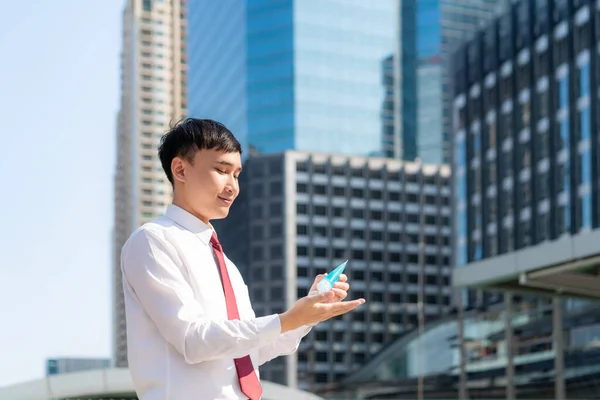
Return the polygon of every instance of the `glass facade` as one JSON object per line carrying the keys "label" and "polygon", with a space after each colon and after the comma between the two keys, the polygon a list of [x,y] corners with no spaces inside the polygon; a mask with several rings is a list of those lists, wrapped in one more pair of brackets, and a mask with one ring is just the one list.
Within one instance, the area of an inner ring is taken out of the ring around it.
{"label": "glass facade", "polygon": [[417,20],[418,8],[416,0],[401,1],[400,38],[401,62],[397,62],[399,56],[395,54],[398,74],[401,78],[401,84],[395,88],[396,92],[401,91],[397,95],[400,105],[397,109],[395,117],[400,119],[398,126],[399,130],[396,134],[396,140],[399,141],[398,152],[395,157],[411,161],[418,157],[417,145],[418,141],[418,123],[417,119],[418,107],[418,84],[417,75],[418,59],[417,42],[419,35]]}
{"label": "glass facade", "polygon": [[[463,42],[471,37],[497,15],[507,8],[511,0],[438,0],[439,4],[440,23],[441,53],[443,67],[441,73],[441,97],[443,102],[442,113],[442,120],[438,139],[440,143],[442,162],[451,162],[452,147],[450,141],[452,129],[451,122],[453,97],[452,86],[456,83],[451,80],[452,69],[449,65],[450,57]],[[433,3],[431,0],[424,3]]]}
{"label": "glass facade", "polygon": [[538,0],[519,2],[454,54],[452,62],[454,84],[454,147],[456,218],[456,232],[458,239],[457,266],[598,227],[599,181],[599,137],[595,116],[599,101],[593,96],[598,74],[595,66],[600,56],[592,32],[592,15],[600,22],[600,9],[576,0],[563,1]]}
{"label": "glass facade", "polygon": [[485,22],[491,18],[507,0],[448,1],[440,0],[402,1],[400,32],[402,61],[398,67],[401,78],[401,104],[398,108],[400,115],[395,139],[398,143],[394,146],[387,143],[390,134],[384,133],[384,155],[392,157],[397,157],[407,160],[418,158],[427,163],[448,163],[450,159],[450,148],[445,131],[451,110],[451,96],[448,74],[448,54],[465,38],[473,34]]}
{"label": "glass facade", "polygon": [[242,145],[243,149],[247,149],[247,118],[246,75],[246,37],[245,33],[246,15],[246,6],[244,1],[217,2],[210,0],[195,0],[188,2],[188,87],[188,114],[192,117],[213,119],[223,123],[231,130]]}
{"label": "glass facade", "polygon": [[580,230],[588,230],[592,228],[592,158],[591,145],[592,133],[591,129],[592,123],[591,119],[590,104],[591,83],[590,78],[590,49],[584,49],[577,57],[576,63],[579,77],[577,91],[578,95],[577,104],[577,109],[579,129],[579,136],[578,153],[580,169],[580,180],[578,189],[579,199],[579,216],[581,223]]}
{"label": "glass facade", "polygon": [[189,107],[191,115],[218,119],[232,129],[245,146],[263,153],[274,153],[289,149],[362,155],[381,154],[385,106],[388,88],[382,84],[384,71],[381,64],[394,53],[397,40],[398,6],[395,0],[381,0],[370,5],[358,0],[349,0],[341,3],[331,0],[280,1],[252,0],[228,2],[224,5],[208,0],[189,0]]}
{"label": "glass facade", "polygon": [[[387,0],[366,3],[361,0],[349,0],[342,2],[314,0],[293,1],[293,59],[294,119],[294,149],[303,150],[363,155],[380,154],[382,125],[381,114],[386,92],[382,82],[381,62],[394,52],[396,41],[397,1]],[[268,137],[258,137],[251,124],[250,136],[259,149],[277,151]],[[250,122],[255,117],[250,113]]]}
{"label": "glass facade", "polygon": [[262,0],[246,0],[247,12],[246,16],[247,30],[247,91],[248,111],[247,115],[248,131],[248,145],[260,152],[269,153],[295,148],[295,104],[296,100],[294,63],[295,53],[294,1],[288,0],[274,2]]}
{"label": "glass facade", "polygon": [[244,146],[263,153],[274,153],[288,149],[363,155],[381,155],[409,160],[419,157],[424,162],[449,162],[443,128],[448,113],[443,109],[449,96],[445,68],[449,46],[476,30],[482,22],[492,16],[497,4],[506,0],[479,0],[450,6],[442,0],[405,1],[383,0],[367,4],[359,0],[340,2],[329,0],[281,1],[252,0],[229,2],[224,6],[207,0],[191,0],[189,4],[189,109],[192,116],[215,118],[223,122],[234,131]]}
{"label": "glass facade", "polygon": [[441,60],[442,41],[441,26],[442,21],[441,17],[440,0],[421,0],[416,2],[417,10],[416,16],[417,32],[416,42],[417,64],[417,102],[418,106],[417,117],[417,155],[424,162],[441,163],[443,159],[442,132],[442,111],[443,107],[442,96],[442,80],[443,68]]}

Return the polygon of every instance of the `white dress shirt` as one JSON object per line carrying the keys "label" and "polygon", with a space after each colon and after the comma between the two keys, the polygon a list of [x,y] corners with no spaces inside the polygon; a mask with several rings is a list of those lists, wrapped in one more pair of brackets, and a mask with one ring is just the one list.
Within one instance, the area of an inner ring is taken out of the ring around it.
{"label": "white dress shirt", "polygon": [[240,389],[233,359],[250,354],[257,375],[259,366],[276,357],[293,353],[297,350],[300,340],[311,330],[308,325],[281,335],[280,319],[277,314],[257,318],[251,306],[247,287],[235,265],[225,257],[227,267],[239,310],[240,320],[228,320],[222,283],[210,240],[214,229],[176,205],[169,205],[165,215],[138,228],[123,246],[121,260],[126,317],[129,367],[139,400],[187,400],[242,399],[246,398]]}

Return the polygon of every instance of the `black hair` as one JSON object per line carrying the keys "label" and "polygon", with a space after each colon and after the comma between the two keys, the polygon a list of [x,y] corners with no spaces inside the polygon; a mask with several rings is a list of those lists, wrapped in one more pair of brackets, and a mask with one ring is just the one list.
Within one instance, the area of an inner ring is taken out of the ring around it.
{"label": "black hair", "polygon": [[158,155],[163,169],[169,180],[173,186],[174,182],[171,167],[172,160],[176,157],[181,157],[193,164],[195,154],[200,150],[207,149],[205,150],[214,149],[229,153],[237,152],[241,154],[242,152],[240,144],[229,129],[219,122],[208,119],[185,118],[174,125],[166,134],[162,136],[158,151]]}

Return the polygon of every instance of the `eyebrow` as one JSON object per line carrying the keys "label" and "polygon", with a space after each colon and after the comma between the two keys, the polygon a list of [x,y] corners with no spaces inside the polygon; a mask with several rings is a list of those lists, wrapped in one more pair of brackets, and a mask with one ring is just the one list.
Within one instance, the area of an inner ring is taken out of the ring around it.
{"label": "eyebrow", "polygon": [[[218,160],[214,162],[217,164],[224,165],[226,166],[233,167],[234,167],[234,164],[231,163],[223,160]],[[242,167],[240,167],[236,169],[238,170],[236,171],[240,172],[242,171]]]}

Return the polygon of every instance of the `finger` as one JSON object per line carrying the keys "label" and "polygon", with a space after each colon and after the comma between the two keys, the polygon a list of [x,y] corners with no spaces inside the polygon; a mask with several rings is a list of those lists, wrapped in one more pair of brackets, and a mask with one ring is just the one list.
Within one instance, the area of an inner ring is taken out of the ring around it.
{"label": "finger", "polygon": [[348,295],[347,291],[335,288],[331,290],[334,292],[336,299],[339,300],[344,300],[347,296]]}
{"label": "finger", "polygon": [[309,297],[310,302],[314,304],[319,303],[327,302],[335,298],[335,294],[331,291],[326,292],[322,293]]}
{"label": "finger", "polygon": [[339,281],[334,284],[334,288],[340,289],[346,291],[348,291],[350,287],[350,285],[349,284],[344,282],[339,282]]}
{"label": "finger", "polygon": [[323,279],[326,275],[324,274],[320,274],[315,277],[315,283],[317,283]]}
{"label": "finger", "polygon": [[348,278],[346,274],[340,274],[339,279],[338,281],[341,282],[345,282],[349,279]]}
{"label": "finger", "polygon": [[325,305],[329,308],[329,312],[331,316],[335,316],[339,315],[344,314],[352,310],[365,303],[365,300],[361,298],[362,299],[358,299],[350,301],[334,303]]}

